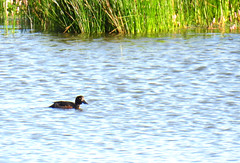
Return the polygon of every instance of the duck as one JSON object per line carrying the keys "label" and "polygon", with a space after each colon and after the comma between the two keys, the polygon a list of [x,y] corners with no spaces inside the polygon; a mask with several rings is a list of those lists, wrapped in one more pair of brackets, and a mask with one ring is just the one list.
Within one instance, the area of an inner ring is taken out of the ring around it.
{"label": "duck", "polygon": [[80,95],[81,96],[77,96],[75,99],[75,103],[68,101],[58,101],[54,102],[51,106],[48,107],[55,108],[70,109],[77,109],[82,110],[80,107],[81,104],[89,104],[85,101],[84,96]]}

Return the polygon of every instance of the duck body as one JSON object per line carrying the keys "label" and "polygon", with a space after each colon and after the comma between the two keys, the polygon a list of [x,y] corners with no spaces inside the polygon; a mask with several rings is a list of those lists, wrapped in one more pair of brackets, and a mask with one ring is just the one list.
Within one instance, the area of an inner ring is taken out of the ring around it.
{"label": "duck body", "polygon": [[69,109],[76,108],[76,106],[73,102],[65,101],[57,101],[53,103],[50,107],[54,108],[58,108]]}
{"label": "duck body", "polygon": [[84,97],[82,96],[77,96],[75,100],[75,103],[67,101],[58,101],[54,102],[51,106],[48,107],[55,108],[70,109],[80,109],[81,111],[80,106],[82,104],[88,104],[84,99]]}

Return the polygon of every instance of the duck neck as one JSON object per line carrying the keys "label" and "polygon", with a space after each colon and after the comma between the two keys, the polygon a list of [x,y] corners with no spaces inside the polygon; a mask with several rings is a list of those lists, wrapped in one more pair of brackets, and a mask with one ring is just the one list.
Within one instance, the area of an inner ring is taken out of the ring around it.
{"label": "duck neck", "polygon": [[76,104],[75,107],[75,109],[80,109],[80,105],[78,104]]}

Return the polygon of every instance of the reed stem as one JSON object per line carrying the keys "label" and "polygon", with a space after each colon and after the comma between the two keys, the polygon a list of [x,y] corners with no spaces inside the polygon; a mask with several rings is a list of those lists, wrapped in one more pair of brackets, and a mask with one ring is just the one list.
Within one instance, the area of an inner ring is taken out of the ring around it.
{"label": "reed stem", "polygon": [[[68,33],[87,33],[91,34],[98,33],[122,33],[127,34],[171,32],[184,28],[199,27],[210,28],[208,29],[231,27],[238,27],[240,20],[240,0],[210,0],[206,1],[194,0],[196,1],[188,0],[21,0],[15,0],[15,8],[20,7],[20,10],[13,10],[14,3],[13,3],[8,0],[1,0],[1,5],[5,10],[0,10],[5,13],[4,19],[8,19],[10,13],[18,14],[21,13],[22,17],[28,17],[34,29],[39,27],[43,30]],[[8,7],[11,3],[12,8]]]}

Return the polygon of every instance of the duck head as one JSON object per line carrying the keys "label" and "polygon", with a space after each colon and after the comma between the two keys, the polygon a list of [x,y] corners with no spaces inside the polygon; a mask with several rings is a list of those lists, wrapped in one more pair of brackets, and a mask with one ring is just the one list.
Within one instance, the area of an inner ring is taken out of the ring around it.
{"label": "duck head", "polygon": [[82,103],[85,104],[89,104],[84,100],[84,96],[80,95],[81,96],[77,96],[75,100],[75,104],[77,105],[81,105]]}

